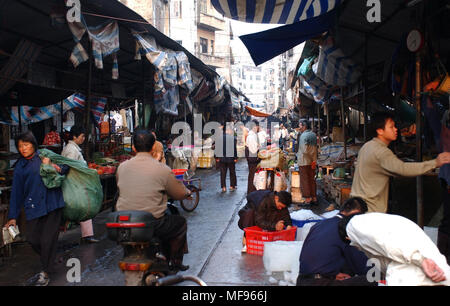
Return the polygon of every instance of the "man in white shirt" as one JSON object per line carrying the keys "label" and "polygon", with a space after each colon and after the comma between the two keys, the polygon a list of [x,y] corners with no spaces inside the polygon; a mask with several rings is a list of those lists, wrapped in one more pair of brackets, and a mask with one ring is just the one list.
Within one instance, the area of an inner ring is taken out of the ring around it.
{"label": "man in white shirt", "polygon": [[255,186],[253,185],[253,181],[259,160],[257,156],[260,146],[259,137],[258,139],[259,122],[255,120],[252,123],[252,127],[248,130],[250,130],[246,139],[245,155],[246,155],[249,170],[247,192],[248,194],[256,190]]}
{"label": "man in white shirt", "polygon": [[375,263],[378,259],[380,271],[385,273],[387,286],[415,286],[450,285],[450,267],[447,263],[445,257],[439,251],[437,247],[433,242],[418,225],[403,216],[380,213],[367,213],[363,215],[356,215],[342,219],[339,224],[339,231],[341,238],[364,252],[369,258],[373,258]]}
{"label": "man in white shirt", "polygon": [[258,133],[257,132],[258,139],[260,146],[260,148],[265,148],[267,145],[267,140],[268,136],[265,130],[259,126]]}
{"label": "man in white shirt", "polygon": [[116,123],[115,124],[116,131],[122,127],[123,125],[123,119],[122,115],[118,112],[115,112],[115,113],[113,117]]}
{"label": "man in white shirt", "polygon": [[281,133],[280,126],[275,124],[273,134],[271,141],[272,145],[274,145],[274,143],[277,147],[281,147],[280,144],[280,139],[282,135]]}
{"label": "man in white shirt", "polygon": [[[71,139],[68,143],[64,148],[61,155],[68,158],[85,162],[80,145],[84,143],[85,139],[85,131],[83,127],[75,125],[71,128],[70,135]],[[81,243],[93,243],[100,242],[94,238],[92,219],[80,222],[81,234]]]}

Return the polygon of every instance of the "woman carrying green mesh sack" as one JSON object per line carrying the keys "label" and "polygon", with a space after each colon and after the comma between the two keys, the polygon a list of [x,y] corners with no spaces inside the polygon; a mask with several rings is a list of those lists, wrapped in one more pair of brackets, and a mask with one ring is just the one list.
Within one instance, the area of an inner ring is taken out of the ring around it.
{"label": "woman carrying green mesh sack", "polygon": [[49,273],[53,272],[52,265],[56,256],[57,245],[59,230],[63,215],[63,209],[65,204],[61,187],[50,188],[46,187],[41,176],[40,172],[42,164],[55,170],[61,175],[65,175],[69,171],[69,167],[65,165],[58,165],[51,163],[50,159],[46,157],[40,158],[36,139],[31,131],[27,131],[16,138],[15,145],[21,156],[15,165],[8,218],[10,220],[4,225],[7,227],[16,225],[16,220],[19,216],[22,208],[24,208],[27,222],[26,225],[26,239],[31,245],[34,251],[39,254],[41,263],[42,271],[35,278],[35,285],[42,286],[48,285],[49,279]]}

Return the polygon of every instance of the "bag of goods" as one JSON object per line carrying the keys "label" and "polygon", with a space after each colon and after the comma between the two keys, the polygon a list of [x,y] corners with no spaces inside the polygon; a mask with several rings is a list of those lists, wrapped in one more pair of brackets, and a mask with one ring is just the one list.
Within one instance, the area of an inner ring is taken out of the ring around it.
{"label": "bag of goods", "polygon": [[300,188],[300,175],[298,171],[295,171],[291,172],[291,188]]}
{"label": "bag of goods", "polygon": [[257,190],[265,190],[267,185],[267,171],[261,170],[260,170],[255,173],[254,178],[253,184]]}
{"label": "bag of goods", "polygon": [[302,194],[300,188],[293,188],[293,186],[290,190],[290,191],[292,198],[292,202],[295,203],[301,203],[302,201]]}
{"label": "bag of goods", "polygon": [[266,242],[264,243],[264,247],[263,262],[266,272],[281,272],[285,271],[298,272],[299,259],[303,243],[302,241],[286,241],[278,240],[280,241]]}
{"label": "bag of goods", "polygon": [[53,163],[66,165],[70,167],[70,169],[61,184],[64,200],[66,204],[63,211],[64,219],[73,222],[79,222],[94,218],[97,215],[101,208],[103,200],[103,191],[99,176],[96,170],[88,168],[84,162],[67,158],[46,149],[40,149],[40,157],[48,157]]}
{"label": "bag of goods", "polygon": [[282,150],[278,148],[272,148],[274,149],[266,150],[262,150],[258,152],[258,156],[261,160],[260,164],[258,165],[262,168],[277,168],[284,169],[285,167],[285,158],[284,154]]}
{"label": "bag of goods", "polygon": [[274,179],[274,191],[278,191],[277,192],[281,191],[285,191],[287,188],[287,182],[285,174],[281,171],[277,171],[275,174]]}

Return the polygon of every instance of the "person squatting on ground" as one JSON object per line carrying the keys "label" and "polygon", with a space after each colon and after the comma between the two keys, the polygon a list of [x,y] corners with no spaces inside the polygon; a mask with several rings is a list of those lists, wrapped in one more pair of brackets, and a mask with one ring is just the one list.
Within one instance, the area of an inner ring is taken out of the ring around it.
{"label": "person squatting on ground", "polygon": [[369,141],[361,147],[355,165],[355,169],[350,196],[363,198],[367,202],[369,212],[387,212],[388,206],[389,182],[389,178],[394,175],[408,176],[411,177],[422,175],[429,171],[446,164],[450,163],[450,153],[446,152],[439,154],[436,159],[423,162],[403,162],[388,148],[389,144],[397,139],[397,130],[392,116],[387,113],[377,113],[372,118],[373,133],[376,133],[376,137]]}
{"label": "person squatting on ground", "polygon": [[[85,142],[85,128],[76,125],[71,128],[70,135],[70,139],[67,144],[62,151],[61,155],[68,158],[80,161],[86,163],[82,153],[82,149],[79,147]],[[96,243],[100,241],[94,238],[93,223],[91,219],[84,221],[80,222],[81,237],[80,243]]]}
{"label": "person squatting on ground", "polygon": [[45,185],[40,174],[40,167],[42,163],[52,165],[61,175],[65,175],[69,170],[69,166],[52,164],[49,158],[40,158],[36,139],[31,131],[27,131],[16,138],[15,145],[21,156],[15,165],[8,218],[10,220],[4,225],[7,227],[16,225],[16,220],[19,216],[23,207],[26,217],[26,239],[31,245],[33,249],[40,257],[42,271],[36,277],[35,285],[40,286],[46,286],[49,282],[49,274],[54,272],[53,265],[56,258],[57,245],[59,233],[59,229],[63,215],[63,209],[65,204],[61,187],[48,189]]}
{"label": "person squatting on ground", "polygon": [[299,130],[301,133],[299,140],[297,158],[297,162],[299,166],[300,178],[300,186],[301,192],[306,204],[317,204],[315,173],[315,167],[317,160],[317,137],[315,133],[311,131],[310,122],[302,118],[299,123]]}
{"label": "person squatting on ground", "polygon": [[[384,273],[387,286],[419,286],[450,285],[450,267],[447,263],[445,257],[439,251],[435,244],[419,226],[403,216],[380,213],[368,213],[360,215],[351,215],[340,220],[338,226],[341,239],[347,243],[365,252],[368,257],[378,263],[379,272]],[[377,278],[376,272],[371,276]]]}
{"label": "person squatting on ground", "polygon": [[188,253],[187,234],[187,225],[186,220],[183,216],[175,214],[170,214],[168,211],[167,199],[169,195],[173,200],[181,200],[189,197],[191,193],[181,182],[177,180],[169,167],[153,158],[151,152],[155,139],[151,132],[147,130],[138,129],[134,131],[132,149],[136,152],[136,156],[129,160],[123,163],[118,167],[116,175],[119,192],[119,197],[117,203],[117,211],[130,210],[145,211],[151,213],[156,220],[155,229],[155,236],[162,240],[164,254],[169,259],[170,265],[173,270],[186,270],[190,267],[182,264],[184,254]]}
{"label": "person squatting on ground", "polygon": [[[264,230],[271,231],[280,231],[286,229],[290,229],[292,226],[292,222],[288,208],[292,202],[291,194],[285,191],[275,192],[277,191],[263,190],[258,190],[247,195],[247,203],[238,213],[240,218],[237,225],[243,230],[245,227],[257,226]],[[242,252],[247,252],[245,234],[244,232],[243,243],[243,247]]]}
{"label": "person squatting on ground", "polygon": [[367,204],[360,198],[349,198],[342,206],[338,215],[332,218],[319,222],[312,227],[303,244],[300,259],[300,268],[297,280],[297,286],[376,286],[377,282],[369,282],[366,277],[369,268],[367,265],[368,258],[363,252],[341,240],[338,229],[339,222],[343,217],[367,212]]}

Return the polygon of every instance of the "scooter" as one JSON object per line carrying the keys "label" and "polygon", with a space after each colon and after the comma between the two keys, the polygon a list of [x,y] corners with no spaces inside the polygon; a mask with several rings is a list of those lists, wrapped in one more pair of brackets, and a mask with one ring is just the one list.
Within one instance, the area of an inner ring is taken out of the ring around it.
{"label": "scooter", "polygon": [[108,215],[106,223],[108,238],[115,241],[123,247],[124,254],[123,258],[119,261],[119,267],[124,273],[126,286],[155,286],[158,279],[169,275],[175,273],[170,270],[167,258],[162,254],[160,241],[154,235],[154,226],[155,219],[151,213],[140,211],[135,211],[130,210],[126,211],[119,211],[113,212]]}

